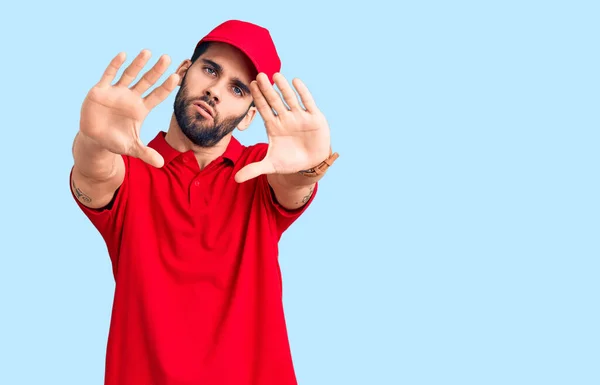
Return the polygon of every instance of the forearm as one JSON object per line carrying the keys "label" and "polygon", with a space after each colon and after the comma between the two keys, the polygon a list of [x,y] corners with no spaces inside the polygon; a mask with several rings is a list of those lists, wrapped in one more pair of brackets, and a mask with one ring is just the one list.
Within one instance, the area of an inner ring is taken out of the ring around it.
{"label": "forearm", "polygon": [[267,177],[270,185],[278,202],[287,209],[291,210],[299,208],[306,204],[313,194],[316,183],[321,179],[322,175],[317,177],[307,177],[300,174],[269,174]]}
{"label": "forearm", "polygon": [[117,172],[117,165],[120,155],[111,152],[103,148],[92,139],[79,131],[75,137],[73,144],[72,151],[75,167],[80,174],[92,180],[103,181],[112,178]]}

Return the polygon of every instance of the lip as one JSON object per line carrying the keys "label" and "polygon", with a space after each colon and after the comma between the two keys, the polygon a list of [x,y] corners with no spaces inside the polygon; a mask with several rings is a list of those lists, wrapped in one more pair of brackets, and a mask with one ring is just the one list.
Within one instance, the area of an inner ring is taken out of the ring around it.
{"label": "lip", "polygon": [[194,102],[194,104],[197,108],[197,109],[203,116],[207,118],[214,119],[214,112],[213,110],[206,102],[202,101],[196,101],[198,102]]}

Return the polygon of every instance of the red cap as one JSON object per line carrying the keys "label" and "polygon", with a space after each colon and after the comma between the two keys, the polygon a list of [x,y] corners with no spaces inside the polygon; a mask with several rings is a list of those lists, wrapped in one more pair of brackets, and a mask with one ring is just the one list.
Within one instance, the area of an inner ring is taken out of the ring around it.
{"label": "red cap", "polygon": [[237,20],[228,20],[219,25],[215,28],[199,41],[198,45],[203,42],[208,41],[213,41],[227,43],[241,50],[250,60],[254,65],[258,73],[262,72],[266,74],[273,85],[273,74],[280,71],[281,66],[281,62],[274,43],[268,30],[258,25],[243,21]]}

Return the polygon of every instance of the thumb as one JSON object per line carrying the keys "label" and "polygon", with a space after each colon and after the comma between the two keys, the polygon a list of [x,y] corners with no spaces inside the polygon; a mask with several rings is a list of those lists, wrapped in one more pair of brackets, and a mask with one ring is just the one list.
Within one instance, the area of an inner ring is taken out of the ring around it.
{"label": "thumb", "polygon": [[161,168],[164,164],[164,160],[162,156],[154,149],[150,147],[146,146],[140,142],[136,147],[135,153],[132,155],[137,158],[138,158],[146,163],[151,165],[157,168]]}
{"label": "thumb", "polygon": [[260,175],[274,173],[274,169],[271,164],[263,160],[263,161],[248,164],[237,172],[234,178],[236,182],[241,183],[254,178]]}

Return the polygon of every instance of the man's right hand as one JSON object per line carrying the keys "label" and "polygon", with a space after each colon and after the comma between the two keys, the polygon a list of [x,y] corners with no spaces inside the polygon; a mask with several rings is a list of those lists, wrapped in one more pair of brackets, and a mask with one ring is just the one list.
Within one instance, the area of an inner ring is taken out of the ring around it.
{"label": "man's right hand", "polygon": [[177,85],[180,77],[174,73],[165,80],[163,84],[156,88],[146,96],[142,97],[145,92],[158,81],[170,64],[170,58],[165,55],[161,56],[157,63],[133,86],[129,87],[150,58],[150,52],[144,49],[124,71],[120,79],[112,86],[115,76],[124,62],[126,57],[125,53],[119,53],[110,63],[99,82],[90,90],[85,99],[81,109],[80,132],[94,141],[101,147],[113,153],[127,155],[138,158],[155,167],[162,167],[164,160],[158,152],[144,144],[140,139],[140,129],[143,122],[151,110],[167,98]]}

